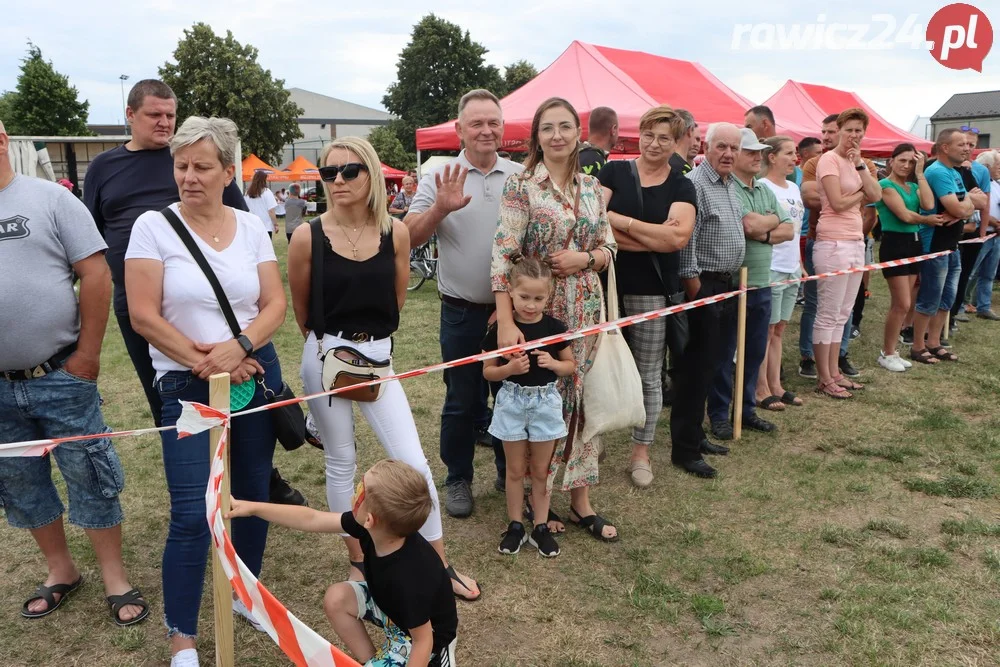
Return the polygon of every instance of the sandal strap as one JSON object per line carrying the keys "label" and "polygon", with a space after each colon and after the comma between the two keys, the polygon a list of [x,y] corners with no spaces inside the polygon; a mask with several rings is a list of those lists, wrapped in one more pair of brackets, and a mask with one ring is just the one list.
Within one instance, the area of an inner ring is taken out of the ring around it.
{"label": "sandal strap", "polygon": [[144,609],[148,608],[148,604],[141,593],[136,587],[121,595],[109,596],[106,599],[116,616],[121,609],[126,606],[133,605],[141,607]]}

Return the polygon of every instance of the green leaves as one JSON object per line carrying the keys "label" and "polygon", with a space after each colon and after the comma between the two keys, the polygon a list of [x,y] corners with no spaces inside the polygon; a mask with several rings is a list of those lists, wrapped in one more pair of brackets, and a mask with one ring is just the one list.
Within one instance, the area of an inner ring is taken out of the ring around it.
{"label": "green leaves", "polygon": [[22,60],[21,71],[17,81],[16,92],[6,92],[0,99],[0,120],[4,121],[8,134],[19,134],[39,136],[85,136],[91,134],[87,128],[89,101],[79,101],[77,88],[70,85],[68,77],[57,72],[50,61],[44,60],[40,48],[29,42],[28,55]]}
{"label": "green leaves", "polygon": [[165,63],[159,70],[160,76],[174,91],[178,99],[178,125],[191,115],[228,117],[239,127],[243,158],[253,152],[267,162],[280,161],[283,146],[301,136],[297,120],[303,110],[290,100],[283,80],[275,78],[257,62],[258,50],[253,46],[240,44],[228,30],[225,36],[216,35],[210,26],[198,23],[186,30],[173,55],[174,61]]}
{"label": "green leaves", "polygon": [[367,138],[374,148],[380,159],[383,163],[397,169],[407,171],[415,167],[415,156],[407,152],[391,126],[380,126],[372,129]]}

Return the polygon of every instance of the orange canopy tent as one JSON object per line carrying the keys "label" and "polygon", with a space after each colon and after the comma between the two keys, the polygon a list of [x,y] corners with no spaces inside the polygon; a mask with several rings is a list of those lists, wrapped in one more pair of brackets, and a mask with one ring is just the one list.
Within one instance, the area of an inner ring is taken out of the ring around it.
{"label": "orange canopy tent", "polygon": [[310,181],[318,181],[320,179],[317,167],[310,162],[303,156],[299,155],[287,166],[282,171],[270,174],[267,180],[281,182]]}
{"label": "orange canopy tent", "polygon": [[242,161],[242,179],[245,183],[251,181],[255,172],[259,170],[263,170],[270,174],[275,172],[276,170],[255,155],[255,154],[251,154]]}

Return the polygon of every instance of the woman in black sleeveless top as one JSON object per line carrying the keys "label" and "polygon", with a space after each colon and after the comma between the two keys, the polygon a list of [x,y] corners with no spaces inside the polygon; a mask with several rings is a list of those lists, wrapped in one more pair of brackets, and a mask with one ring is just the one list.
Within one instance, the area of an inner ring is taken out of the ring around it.
{"label": "woman in black sleeveless top", "polygon": [[[399,313],[407,296],[410,244],[406,225],[388,216],[384,178],[377,155],[368,141],[350,136],[327,145],[322,154],[320,171],[330,208],[317,219],[323,234],[322,266],[312,267],[312,233],[316,220],[294,230],[288,252],[288,275],[296,321],[306,339],[300,372],[307,394],[325,392],[317,339],[321,339],[324,352],[336,347],[349,347],[373,360],[390,360],[392,349],[391,336],[399,326]],[[403,387],[398,381],[389,381],[377,401],[357,404],[389,457],[407,462],[425,476],[435,506],[420,532],[436,549],[447,567],[437,493]],[[356,456],[352,400],[337,396],[310,401],[310,411],[320,432],[325,452],[327,500],[331,512],[351,512],[356,472]],[[357,540],[344,535],[352,568],[351,579],[363,578],[363,553]],[[456,594],[472,600],[480,594],[476,582],[457,573],[449,566]],[[311,286],[315,269],[322,275],[322,319],[311,311]],[[316,331],[316,322],[322,320],[324,331]]]}

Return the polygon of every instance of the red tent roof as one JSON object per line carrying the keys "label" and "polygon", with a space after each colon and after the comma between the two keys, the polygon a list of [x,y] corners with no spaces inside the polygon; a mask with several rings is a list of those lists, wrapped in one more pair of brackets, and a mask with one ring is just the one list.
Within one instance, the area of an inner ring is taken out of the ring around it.
{"label": "red tent roof", "polygon": [[918,149],[929,151],[933,143],[902,130],[889,123],[870,107],[855,93],[819,85],[802,83],[789,80],[764,103],[774,113],[779,133],[789,134],[797,139],[801,139],[803,128],[807,135],[818,137],[823,117],[854,107],[859,107],[869,115],[870,123],[861,147],[865,154],[880,157],[889,156],[897,144],[905,142],[914,144]]}
{"label": "red tent roof", "polygon": [[[527,143],[532,118],[539,104],[555,94],[568,99],[580,114],[585,138],[590,109],[605,105],[615,109],[619,118],[619,133],[624,145],[637,145],[639,118],[652,107],[662,104],[688,109],[700,125],[723,121],[741,124],[745,113],[754,104],[730,89],[699,64],[645,53],[593,45],[575,41],[553,63],[532,80],[501,100],[505,123],[504,146],[510,148],[520,147]],[[454,128],[454,120],[434,127],[418,129],[416,139],[418,149],[459,150],[460,144]]]}
{"label": "red tent roof", "polygon": [[386,180],[400,180],[409,174],[407,172],[396,169],[381,162],[381,170]]}

